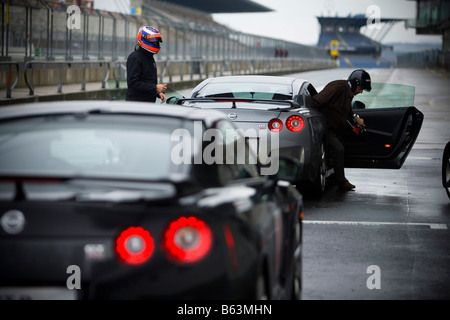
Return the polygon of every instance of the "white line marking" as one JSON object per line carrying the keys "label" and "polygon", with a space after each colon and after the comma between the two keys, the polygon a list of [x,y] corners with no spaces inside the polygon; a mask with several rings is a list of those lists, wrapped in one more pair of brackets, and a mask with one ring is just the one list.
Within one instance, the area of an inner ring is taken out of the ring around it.
{"label": "white line marking", "polygon": [[355,221],[321,221],[315,220],[317,221],[309,220],[303,220],[303,223],[310,224],[326,224],[349,225],[366,225],[370,226],[383,225],[392,225],[415,226],[429,226],[431,230],[432,229],[437,229],[446,230],[448,229],[446,224],[428,223],[419,223],[391,222],[377,222]]}
{"label": "white line marking", "polygon": [[438,158],[423,157],[410,157],[407,159],[416,160],[442,160]]}

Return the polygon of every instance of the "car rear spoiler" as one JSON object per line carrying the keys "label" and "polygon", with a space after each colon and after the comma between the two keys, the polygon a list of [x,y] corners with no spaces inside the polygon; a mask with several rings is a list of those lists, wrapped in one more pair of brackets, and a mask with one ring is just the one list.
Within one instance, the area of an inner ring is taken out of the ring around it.
{"label": "car rear spoiler", "polygon": [[185,102],[233,102],[233,107],[231,108],[236,108],[236,102],[245,102],[249,103],[256,102],[261,102],[271,104],[289,104],[291,108],[299,108],[300,106],[298,103],[292,100],[284,100],[266,99],[262,99],[240,98],[234,98],[208,97],[206,98],[182,98],[178,99],[177,104],[181,105]]}

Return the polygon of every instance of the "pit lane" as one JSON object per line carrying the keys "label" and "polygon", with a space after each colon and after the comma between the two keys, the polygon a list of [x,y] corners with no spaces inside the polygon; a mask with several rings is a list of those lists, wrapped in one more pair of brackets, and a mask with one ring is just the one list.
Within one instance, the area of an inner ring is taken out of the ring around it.
{"label": "pit lane", "polygon": [[[450,202],[441,183],[441,169],[443,149],[450,138],[450,96],[448,75],[440,71],[424,69],[370,69],[372,81],[402,84],[416,86],[415,106],[426,115],[421,132],[409,156],[400,170],[369,169],[346,169],[346,175],[350,182],[356,185],[356,190],[348,192],[338,192],[332,184],[320,199],[305,199],[303,270],[303,300],[407,300],[450,299]],[[319,89],[331,80],[347,78],[351,69],[336,69],[325,71],[308,72],[294,75],[308,79]]]}

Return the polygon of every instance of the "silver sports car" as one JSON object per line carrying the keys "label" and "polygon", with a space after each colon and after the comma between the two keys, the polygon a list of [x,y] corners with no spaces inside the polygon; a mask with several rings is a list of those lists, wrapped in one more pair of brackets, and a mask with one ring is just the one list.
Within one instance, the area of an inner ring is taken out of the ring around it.
{"label": "silver sports car", "polygon": [[[258,154],[260,163],[267,166],[267,172],[276,174],[276,157],[282,155],[287,156],[300,163],[302,169],[292,175],[292,182],[304,193],[320,195],[325,189],[328,178],[333,174],[332,160],[328,157],[325,119],[321,112],[314,108],[307,108],[305,104],[307,96],[316,94],[317,90],[308,80],[281,76],[241,75],[209,78],[198,84],[190,93],[188,98],[173,97],[168,99],[168,103],[176,103],[203,109],[216,109],[224,112],[241,129]],[[349,135],[344,142],[346,150],[345,167],[374,168],[387,168],[398,169],[402,166],[418,135],[423,121],[423,114],[414,107],[414,87],[399,85],[372,83],[372,91],[364,94],[364,100],[354,101],[353,109],[365,120],[367,127],[364,134],[353,134],[349,125]]]}

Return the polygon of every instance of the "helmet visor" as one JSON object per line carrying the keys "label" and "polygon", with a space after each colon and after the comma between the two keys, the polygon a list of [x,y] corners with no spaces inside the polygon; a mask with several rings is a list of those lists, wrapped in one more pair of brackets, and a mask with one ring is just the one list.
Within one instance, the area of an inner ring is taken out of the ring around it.
{"label": "helmet visor", "polygon": [[151,44],[156,44],[158,45],[163,42],[161,37],[153,37],[150,35],[143,35],[142,37],[144,41],[145,41]]}

